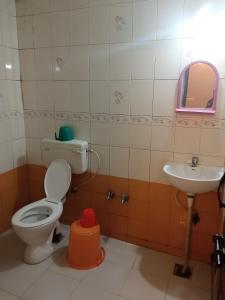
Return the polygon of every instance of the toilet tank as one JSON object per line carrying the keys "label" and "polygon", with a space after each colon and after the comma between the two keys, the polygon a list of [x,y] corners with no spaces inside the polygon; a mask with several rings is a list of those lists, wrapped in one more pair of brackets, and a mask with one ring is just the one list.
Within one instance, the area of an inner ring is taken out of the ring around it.
{"label": "toilet tank", "polygon": [[56,140],[50,139],[43,139],[42,142],[42,149],[43,159],[46,166],[48,166],[53,160],[58,159],[64,159],[70,164],[72,171],[73,174],[81,174],[88,170],[88,165],[88,143],[87,141],[79,140],[74,139],[74,140],[64,142]]}

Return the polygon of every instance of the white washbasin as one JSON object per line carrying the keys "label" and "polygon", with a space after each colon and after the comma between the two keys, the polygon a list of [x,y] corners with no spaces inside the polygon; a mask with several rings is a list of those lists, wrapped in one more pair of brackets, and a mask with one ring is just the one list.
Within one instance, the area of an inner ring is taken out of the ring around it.
{"label": "white washbasin", "polygon": [[168,162],[163,168],[163,169],[167,176],[170,183],[179,190],[182,191],[193,194],[205,193],[217,189],[220,181],[224,173],[224,168],[220,167],[215,167],[198,165],[197,167],[193,167],[189,164],[185,163],[173,162]]}

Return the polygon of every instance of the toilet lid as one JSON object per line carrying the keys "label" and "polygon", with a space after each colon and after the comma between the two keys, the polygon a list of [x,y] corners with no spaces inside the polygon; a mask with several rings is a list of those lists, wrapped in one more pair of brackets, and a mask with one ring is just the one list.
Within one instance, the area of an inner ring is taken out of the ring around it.
{"label": "toilet lid", "polygon": [[69,164],[65,160],[61,159],[57,159],[52,162],[48,168],[47,172],[46,172],[44,184],[45,191],[47,198],[48,201],[55,202],[59,202],[63,199],[67,192],[69,188],[71,181],[71,169]]}

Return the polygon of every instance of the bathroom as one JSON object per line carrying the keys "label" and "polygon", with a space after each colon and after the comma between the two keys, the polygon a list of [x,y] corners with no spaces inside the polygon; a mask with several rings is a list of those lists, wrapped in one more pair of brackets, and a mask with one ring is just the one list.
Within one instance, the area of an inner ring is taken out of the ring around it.
{"label": "bathroom", "polygon": [[[188,263],[192,273],[189,279],[174,275],[174,264],[184,264],[186,237],[188,223],[187,194],[176,190],[162,168],[169,162],[192,165],[194,156],[198,158],[198,167],[205,166],[223,168],[225,155],[225,43],[223,39],[225,22],[225,0],[0,0],[0,300],[42,300],[49,299],[75,300],[98,299],[141,300],[210,299],[215,287],[211,282],[212,265],[211,256],[214,251],[213,235],[222,232],[223,211],[219,207],[216,189],[196,195],[192,214],[195,218],[191,234],[188,255]],[[75,139],[88,142],[88,171],[73,175],[60,220],[63,237],[61,248],[40,263],[32,265],[23,261],[25,245],[12,228],[12,216],[21,209],[45,197],[46,160],[43,148],[43,139],[54,140],[64,126],[73,128]],[[81,218],[84,208],[92,208],[95,212],[101,228],[101,242],[105,252],[105,258],[101,265],[91,270],[80,271],[68,265],[66,253],[69,242],[70,224]],[[190,64],[199,61],[209,63],[215,71],[216,81],[213,93],[213,104],[208,113],[179,109],[181,105],[180,97],[182,71]]]}

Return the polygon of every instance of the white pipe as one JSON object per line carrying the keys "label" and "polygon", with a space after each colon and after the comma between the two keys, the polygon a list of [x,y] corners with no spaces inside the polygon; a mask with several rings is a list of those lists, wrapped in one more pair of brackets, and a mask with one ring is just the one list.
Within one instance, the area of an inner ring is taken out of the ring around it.
{"label": "white pipe", "polygon": [[186,231],[185,246],[184,263],[183,269],[182,271],[184,274],[189,267],[190,253],[190,248],[192,232],[192,216],[194,200],[194,195],[192,194],[188,194],[187,197],[188,210],[187,217],[187,226]]}

